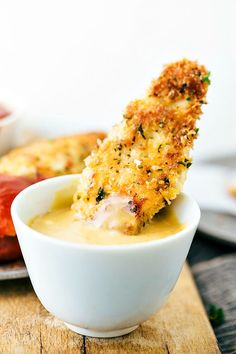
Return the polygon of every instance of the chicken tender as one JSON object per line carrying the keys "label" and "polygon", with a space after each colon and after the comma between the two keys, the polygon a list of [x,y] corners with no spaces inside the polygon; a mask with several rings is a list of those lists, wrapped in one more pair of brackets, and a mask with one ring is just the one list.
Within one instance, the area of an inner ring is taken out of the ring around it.
{"label": "chicken tender", "polygon": [[22,176],[47,178],[67,174],[80,173],[84,167],[84,160],[96,146],[98,139],[104,139],[105,134],[101,132],[93,133],[80,134],[72,136],[62,137],[50,140],[42,140],[26,146],[15,149],[4,156],[0,158],[0,175]]}
{"label": "chicken tender", "polygon": [[205,67],[195,62],[184,59],[178,62],[166,66],[159,78],[153,81],[145,98],[133,101],[127,106],[121,123],[113,128],[106,139],[99,146],[85,161],[86,167],[82,172],[74,199],[73,209],[77,217],[91,222],[100,227],[114,229],[129,234],[137,234],[162,208],[171,203],[181,191],[185,180],[187,170],[191,165],[190,151],[198,133],[196,122],[202,112],[201,107],[205,102],[208,86],[210,82],[209,75]]}

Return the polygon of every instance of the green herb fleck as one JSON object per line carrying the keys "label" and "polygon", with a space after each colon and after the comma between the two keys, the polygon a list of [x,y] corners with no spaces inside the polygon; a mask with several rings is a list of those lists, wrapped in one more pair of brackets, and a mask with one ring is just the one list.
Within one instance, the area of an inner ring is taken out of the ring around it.
{"label": "green herb fleck", "polygon": [[179,166],[180,165],[182,165],[187,168],[188,168],[193,164],[187,159],[183,160],[185,161],[178,161]]}
{"label": "green herb fleck", "polygon": [[169,186],[170,184],[170,182],[168,177],[165,177],[164,180],[165,185]]}
{"label": "green herb fleck", "polygon": [[143,138],[146,139],[146,137],[145,137],[142,125],[141,123],[140,126],[139,125],[138,130]]}
{"label": "green herb fleck", "polygon": [[225,316],[224,314],[224,310],[217,305],[215,304],[209,304],[207,310],[209,319],[211,323],[214,327],[221,325],[224,321]]}
{"label": "green herb fleck", "polygon": [[209,86],[211,84],[210,75],[212,73],[208,72],[207,75],[204,76],[202,80],[203,84],[205,81]]}
{"label": "green herb fleck", "polygon": [[105,198],[106,194],[103,188],[100,187],[98,191],[98,193],[96,199],[97,204],[102,200]]}
{"label": "green herb fleck", "polygon": [[180,89],[179,90],[179,91],[181,94],[184,93],[187,87],[187,84],[185,83],[183,83]]}
{"label": "green herb fleck", "polygon": [[165,124],[164,122],[160,122],[159,125],[160,128],[162,128],[166,125]]}
{"label": "green herb fleck", "polygon": [[162,145],[161,143],[158,148],[158,152],[159,154],[162,146]]}
{"label": "green herb fleck", "polygon": [[138,205],[136,205],[133,201],[129,201],[128,203],[130,212],[135,213],[138,211]]}
{"label": "green herb fleck", "polygon": [[166,206],[167,206],[171,204],[171,202],[166,198],[164,198],[165,207]]}
{"label": "green herb fleck", "polygon": [[192,164],[190,161],[186,163],[186,167],[189,168]]}
{"label": "green herb fleck", "polygon": [[186,100],[187,101],[191,101],[191,97],[187,97]]}
{"label": "green herb fleck", "polygon": [[196,135],[199,131],[199,128],[195,128]]}

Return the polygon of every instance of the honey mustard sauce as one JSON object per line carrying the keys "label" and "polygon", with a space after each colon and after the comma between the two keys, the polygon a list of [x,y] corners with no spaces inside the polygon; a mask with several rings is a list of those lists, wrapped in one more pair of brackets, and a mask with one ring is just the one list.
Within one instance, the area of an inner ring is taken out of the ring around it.
{"label": "honey mustard sauce", "polygon": [[180,223],[176,215],[172,206],[168,206],[157,214],[150,223],[146,225],[138,235],[127,235],[115,230],[102,229],[83,221],[76,219],[75,214],[70,207],[75,186],[73,184],[56,193],[55,199],[51,210],[45,214],[34,217],[29,223],[30,227],[43,234],[59,239],[76,243],[100,245],[118,245],[145,242],[161,239],[174,234],[184,229],[184,225]]}

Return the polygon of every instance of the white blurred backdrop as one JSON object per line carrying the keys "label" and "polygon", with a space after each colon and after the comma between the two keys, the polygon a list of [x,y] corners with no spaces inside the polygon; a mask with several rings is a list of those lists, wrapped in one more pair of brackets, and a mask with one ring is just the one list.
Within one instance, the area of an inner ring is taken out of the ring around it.
{"label": "white blurred backdrop", "polygon": [[200,0],[196,1],[186,0],[173,1],[153,0],[102,0],[98,1],[60,0],[0,0],[0,94],[6,91],[23,102],[25,109],[24,125],[37,130],[41,134],[51,136],[91,129],[108,129],[114,123],[120,120],[123,108],[130,100],[143,94],[152,78],[158,75],[163,64],[185,57],[197,59],[208,67],[212,74],[212,83],[208,97],[209,105],[204,108],[205,114],[200,124],[200,138],[196,146],[195,155],[199,158],[236,151],[236,141],[235,137],[236,127],[235,111],[236,89],[236,0]]}

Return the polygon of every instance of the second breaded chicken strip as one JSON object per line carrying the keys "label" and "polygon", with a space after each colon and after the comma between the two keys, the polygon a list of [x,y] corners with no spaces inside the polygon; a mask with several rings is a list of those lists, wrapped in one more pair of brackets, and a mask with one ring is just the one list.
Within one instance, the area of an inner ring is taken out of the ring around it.
{"label": "second breaded chicken strip", "polygon": [[197,134],[196,122],[202,112],[201,106],[205,101],[208,86],[210,82],[208,73],[204,66],[186,59],[166,66],[160,77],[153,81],[146,98],[131,102],[126,109],[123,121],[112,129],[107,138],[101,143],[99,148],[86,159],[86,167],[82,173],[72,207],[75,211],[77,217],[92,222],[99,227],[103,227],[118,230],[128,234],[137,234],[152,218],[157,212],[172,201],[181,192],[187,170],[192,163],[189,154]]}
{"label": "second breaded chicken strip", "polygon": [[80,173],[84,167],[84,160],[96,146],[98,139],[102,140],[105,136],[105,134],[101,132],[96,132],[94,133],[87,133],[70,136],[61,137],[49,140],[41,140],[23,147],[17,148],[0,158],[0,174],[15,176],[22,176],[47,178],[67,174]]}

